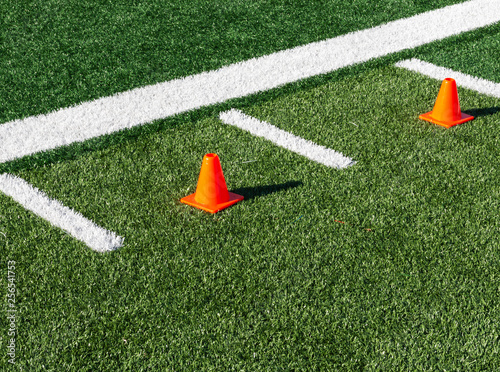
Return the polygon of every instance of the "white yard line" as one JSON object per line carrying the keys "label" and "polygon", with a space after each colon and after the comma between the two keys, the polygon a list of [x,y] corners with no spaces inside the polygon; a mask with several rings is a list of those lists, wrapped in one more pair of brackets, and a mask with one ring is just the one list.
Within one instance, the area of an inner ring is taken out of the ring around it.
{"label": "white yard line", "polygon": [[[418,59],[410,59],[408,60],[403,60],[396,63],[395,66],[419,73],[435,79],[442,80],[449,77],[456,80],[457,85],[476,91],[480,93],[498,98],[500,98],[500,84],[495,82],[479,78],[459,72],[443,67],[438,66]],[[498,5],[500,9],[500,1]]]}
{"label": "white yard line", "polygon": [[0,174],[0,191],[1,191],[12,198],[24,207],[52,224],[62,229],[75,238],[83,242],[93,250],[101,252],[110,251],[119,248],[123,243],[123,238],[110,231],[103,229],[73,210],[63,205],[58,201],[50,198],[45,194],[22,179],[9,174]]}
{"label": "white yard line", "polygon": [[139,88],[56,111],[48,114],[16,120],[0,125],[0,163],[35,153],[82,141],[136,126],[191,110],[278,87],[285,84],[332,71],[406,49],[412,48],[457,34],[492,24],[500,21],[500,11],[499,0],[473,0],[427,12],[372,28],[354,32],[323,41],[313,43],[227,66],[216,70]]}
{"label": "white yard line", "polygon": [[317,144],[313,142],[294,135],[276,127],[266,122],[261,121],[245,114],[239,110],[233,109],[226,112],[220,113],[220,118],[224,123],[235,126],[239,128],[247,131],[256,136],[264,138],[282,147],[306,157],[312,160],[327,166],[339,169],[345,168],[356,163],[350,158],[345,156],[341,153]]}

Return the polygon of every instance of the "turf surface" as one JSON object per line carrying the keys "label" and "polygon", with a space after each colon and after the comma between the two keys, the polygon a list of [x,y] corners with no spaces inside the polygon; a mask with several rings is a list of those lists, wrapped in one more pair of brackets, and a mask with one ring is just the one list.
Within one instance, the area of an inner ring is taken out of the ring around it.
{"label": "turf surface", "polygon": [[[440,82],[392,66],[395,60],[413,56],[449,67],[499,82],[497,54],[500,34],[495,26],[279,89],[157,122],[152,125],[4,165],[0,170],[12,172],[97,223],[125,237],[125,247],[109,254],[97,254],[50,224],[39,219],[0,193],[0,247],[3,257],[17,261],[18,310],[17,367],[32,370],[380,370],[496,370],[499,366],[498,298],[500,251],[498,216],[500,193],[498,164],[500,100],[459,88],[461,109],[477,116],[475,121],[447,130],[416,119],[432,107]],[[168,69],[153,77],[127,58],[134,66],[129,74],[145,74],[124,83],[112,66],[113,58],[97,58],[93,73],[109,80],[92,79],[87,97],[79,87],[68,88],[71,77],[56,78],[64,95],[54,103],[55,86],[43,90],[34,77],[32,88],[13,81],[17,96],[6,105],[5,118],[16,117],[143,83],[197,70]],[[353,158],[358,164],[342,171],[327,168],[220,122],[217,113],[236,106],[246,113]],[[245,200],[216,215],[207,214],[180,203],[178,199],[194,191],[202,156],[210,151],[219,154],[229,190],[245,195]],[[103,10],[82,6],[81,22],[91,22],[92,8],[105,19],[111,3],[102,2]],[[196,52],[186,58],[201,69],[228,62],[217,57],[212,66]],[[275,18],[268,24],[283,27],[286,15],[274,10],[258,16]],[[5,350],[7,319],[0,317],[0,350]],[[248,12],[252,4],[234,3],[233,12]],[[481,58],[473,53],[454,53],[458,50],[481,50]],[[199,19],[184,7],[185,19]],[[356,5],[345,8],[356,19]],[[247,53],[268,53],[264,46]],[[268,42],[285,46],[279,36]],[[35,108],[34,102],[43,95],[47,98]],[[335,32],[321,25],[322,35]],[[0,366],[7,366],[6,356],[1,355]],[[17,79],[28,83],[30,73]],[[6,266],[1,268],[3,284],[6,277]],[[346,20],[341,33],[351,29]],[[235,50],[220,51],[232,56]],[[358,22],[367,26],[371,19]]]}
{"label": "turf surface", "polygon": [[0,5],[3,25],[1,30],[4,42],[0,47],[1,58],[0,71],[2,78],[0,122],[42,113],[133,88],[217,68],[235,62],[369,27],[458,2],[453,0],[409,1],[382,0],[375,5],[368,1],[302,1],[183,0],[142,2],[133,0],[116,2],[108,0],[30,0]]}
{"label": "turf surface", "polygon": [[[92,357],[91,369],[146,365],[205,370],[227,367],[256,369],[393,368],[458,368],[476,359],[475,366],[496,366],[498,307],[496,299],[499,234],[494,234],[499,201],[493,130],[498,119],[493,115],[481,116],[470,125],[447,131],[417,120],[413,114],[423,110],[436,82],[390,66],[352,76],[246,108],[247,113],[354,157],[359,163],[343,172],[327,168],[221,123],[215,116],[94,152],[81,158],[18,174],[57,199],[126,237],[126,247],[110,255],[97,255],[49,225],[37,223],[39,233],[30,231],[33,218],[14,203],[2,200],[9,208],[9,216],[20,215],[27,225],[23,234],[19,219],[4,231],[8,234],[22,234],[33,239],[16,252],[17,260],[23,263],[23,301],[31,306],[22,322],[32,324],[44,338],[26,341],[23,359],[37,364],[46,358],[47,364],[80,366],[80,356]],[[213,216],[178,203],[179,198],[194,191],[202,153],[214,151],[220,155],[229,188],[246,196],[245,201]],[[499,101],[461,90],[463,108],[497,105]],[[42,344],[46,356],[33,351]],[[46,294],[41,299],[32,298],[35,293]],[[46,247],[42,252],[32,247]]]}

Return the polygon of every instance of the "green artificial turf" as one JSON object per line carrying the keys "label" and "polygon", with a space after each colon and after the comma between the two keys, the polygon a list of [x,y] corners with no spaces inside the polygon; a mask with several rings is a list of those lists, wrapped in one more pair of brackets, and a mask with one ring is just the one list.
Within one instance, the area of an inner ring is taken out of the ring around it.
{"label": "green artificial turf", "polygon": [[[499,192],[493,132],[499,114],[482,116],[450,131],[416,119],[419,112],[427,110],[437,82],[394,67],[374,69],[245,108],[246,113],[353,157],[358,164],[342,171],[327,168],[220,122],[215,115],[182,126],[153,133],[53,165],[16,173],[64,204],[125,237],[125,247],[111,254],[96,254],[47,223],[41,222],[3,196],[9,218],[2,228],[12,243],[21,278],[19,282],[20,306],[24,311],[20,324],[31,336],[20,336],[20,364],[83,370],[107,369],[235,370],[346,369],[493,369],[498,366],[498,286],[499,242],[497,226]],[[244,195],[246,200],[213,216],[180,203],[178,199],[194,191],[202,156],[208,152],[219,153],[229,189]],[[463,108],[497,106],[498,100],[460,89]]]}
{"label": "green artificial turf", "polygon": [[2,79],[0,90],[0,123],[26,116],[44,113],[74,104],[134,88],[221,67],[228,64],[376,25],[461,1],[454,0],[408,1],[382,0],[375,3],[368,1],[301,1],[181,0],[140,2],[129,0],[117,2],[108,0],[31,0],[12,2],[3,1],[0,7],[2,22],[1,33],[3,42],[0,46],[0,75]]}
{"label": "green artificial turf", "polygon": [[[431,110],[440,82],[392,66],[399,59],[414,57],[498,82],[499,29],[496,25],[253,96],[173,117],[127,131],[1,165],[0,172],[10,171],[105,228],[125,237],[125,245],[116,252],[98,254],[0,193],[0,293],[6,294],[7,260],[16,260],[17,309],[16,366],[19,370],[122,371],[163,370],[217,371],[340,370],[493,370],[499,369],[499,284],[500,242],[498,226],[500,191],[498,168],[500,101],[459,87],[461,109],[476,116],[475,120],[448,130],[417,119],[419,114]],[[2,121],[35,114],[138,86],[219,67],[227,63],[362,28],[453,2],[399,2],[387,0],[368,7],[366,2],[314,2],[241,2],[131,3],[51,1],[3,5],[6,42],[2,47]],[[330,169],[220,122],[217,114],[232,107],[355,159],[356,165],[343,170]],[[213,216],[180,203],[180,198],[194,192],[203,154],[218,153],[229,189],[245,196],[245,200]],[[0,369],[7,369],[7,319],[0,316]]]}
{"label": "green artificial turf", "polygon": [[500,83],[500,57],[500,37],[498,36],[500,32],[500,24],[497,23],[491,26],[480,29],[476,31],[467,33],[463,35],[459,35],[421,47],[418,55],[429,62],[484,79]]}

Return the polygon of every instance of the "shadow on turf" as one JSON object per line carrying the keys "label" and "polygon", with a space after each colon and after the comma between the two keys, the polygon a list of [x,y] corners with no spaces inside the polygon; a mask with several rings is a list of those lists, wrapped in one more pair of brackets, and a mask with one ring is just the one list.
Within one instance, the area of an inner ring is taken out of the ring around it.
{"label": "shadow on turf", "polygon": [[464,113],[471,115],[475,117],[487,116],[495,114],[499,112],[500,112],[500,107],[488,107],[490,108],[485,108],[465,110]]}
{"label": "shadow on turf", "polygon": [[297,187],[303,184],[301,181],[289,181],[284,183],[280,184],[261,186],[241,188],[231,190],[231,192],[241,195],[247,200],[277,192],[291,188]]}

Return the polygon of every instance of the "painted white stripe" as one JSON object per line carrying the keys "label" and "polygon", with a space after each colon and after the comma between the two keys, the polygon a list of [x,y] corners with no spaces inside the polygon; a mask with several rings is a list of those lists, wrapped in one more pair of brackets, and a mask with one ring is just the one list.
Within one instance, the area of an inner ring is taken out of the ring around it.
{"label": "painted white stripe", "polygon": [[227,66],[217,70],[136,89],[39,116],[17,120],[0,125],[0,163],[8,161],[41,151],[47,150],[111,133],[205,106],[223,102],[229,99],[241,97],[327,72],[448,37],[463,32],[486,26],[500,21],[500,8],[498,0],[472,0],[466,2],[431,11],[368,29],[355,32]]}
{"label": "painted white stripe", "polygon": [[101,252],[110,251],[119,248],[123,243],[123,238],[115,234],[98,226],[78,213],[69,208],[64,206],[58,201],[50,198],[45,194],[22,179],[9,174],[0,174],[0,191],[11,197],[27,209],[54,225],[62,229],[77,239],[83,242],[92,249]]}
{"label": "painted white stripe", "polygon": [[345,156],[341,153],[317,144],[313,142],[294,135],[276,127],[266,122],[261,121],[245,114],[239,110],[233,109],[219,114],[220,118],[224,123],[235,126],[239,128],[247,131],[256,136],[264,138],[274,143],[279,146],[299,154],[324,165],[335,168],[341,169],[356,164],[351,158]]}
{"label": "painted white stripe", "polygon": [[483,94],[495,97],[500,98],[500,84],[495,82],[479,78],[459,72],[443,67],[438,66],[418,59],[410,59],[408,60],[403,60],[396,63],[395,66],[407,69],[407,70],[414,71],[435,79],[442,80],[449,77],[456,80],[457,85],[473,90]]}

